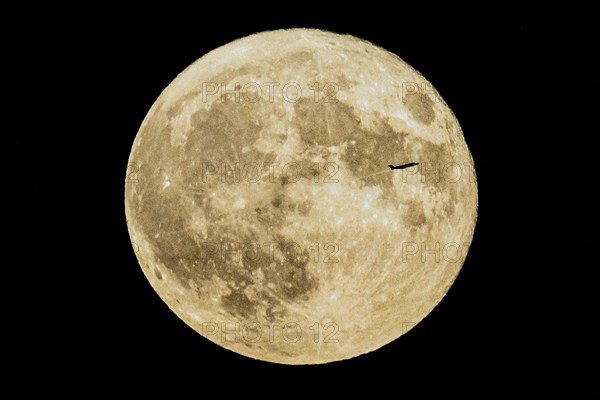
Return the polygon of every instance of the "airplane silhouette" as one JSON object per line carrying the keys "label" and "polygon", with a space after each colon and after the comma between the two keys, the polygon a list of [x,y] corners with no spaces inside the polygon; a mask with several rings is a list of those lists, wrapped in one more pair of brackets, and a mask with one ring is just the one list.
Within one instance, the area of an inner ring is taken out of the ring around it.
{"label": "airplane silhouette", "polygon": [[389,166],[391,170],[402,169],[408,168],[412,166],[418,165],[418,163],[412,162],[410,163],[409,163],[397,166],[389,165],[387,166]]}

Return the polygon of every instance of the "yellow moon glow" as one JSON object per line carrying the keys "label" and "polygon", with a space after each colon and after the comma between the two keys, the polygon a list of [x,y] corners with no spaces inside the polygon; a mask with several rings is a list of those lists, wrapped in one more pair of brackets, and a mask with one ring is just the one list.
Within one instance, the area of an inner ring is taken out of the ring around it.
{"label": "yellow moon glow", "polygon": [[[125,204],[129,233],[145,276],[162,299],[184,322],[212,342],[248,357],[284,364],[314,364],[346,359],[370,352],[398,338],[422,319],[438,304],[461,270],[473,235],[477,211],[477,189],[472,159],[456,118],[429,82],[397,56],[356,37],[309,29],[295,29],[260,33],[234,41],[203,56],[180,74],[163,92],[147,114],[133,143],[126,179]],[[387,166],[418,162],[416,166],[393,170]]]}

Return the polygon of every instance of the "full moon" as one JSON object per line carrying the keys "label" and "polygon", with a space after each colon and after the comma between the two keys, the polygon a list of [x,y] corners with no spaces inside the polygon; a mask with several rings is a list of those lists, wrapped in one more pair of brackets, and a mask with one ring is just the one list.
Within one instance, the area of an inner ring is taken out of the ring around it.
{"label": "full moon", "polygon": [[284,364],[320,364],[347,359],[379,349],[407,332],[431,312],[452,285],[464,262],[473,236],[477,213],[477,189],[473,161],[456,118],[430,82],[395,55],[360,38],[312,29],[291,29],[259,33],[231,42],[201,57],[175,78],[152,105],[134,140],[126,173],[125,209],[131,242],[147,280],[169,308],[194,330],[217,345],[255,359]]}

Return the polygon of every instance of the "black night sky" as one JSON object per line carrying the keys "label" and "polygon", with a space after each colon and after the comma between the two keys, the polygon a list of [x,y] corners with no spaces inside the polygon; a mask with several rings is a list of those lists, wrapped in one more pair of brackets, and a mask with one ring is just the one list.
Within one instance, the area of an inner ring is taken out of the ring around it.
{"label": "black night sky", "polygon": [[[64,23],[33,24],[28,35],[7,28],[1,46],[4,99],[4,180],[6,253],[1,284],[0,346],[10,359],[25,366],[16,373],[52,369],[58,359],[75,369],[106,363],[121,371],[149,368],[158,371],[188,364],[188,372],[205,378],[211,369],[241,373],[300,373],[304,376],[360,370],[365,374],[386,369],[406,381],[423,375],[446,376],[470,387],[472,379],[498,387],[500,380],[531,383],[526,371],[542,369],[556,375],[577,354],[598,355],[596,346],[586,341],[594,314],[585,307],[596,303],[587,275],[597,263],[591,234],[599,221],[591,207],[598,205],[590,188],[597,184],[592,150],[597,133],[598,93],[597,24],[586,23],[584,11],[549,19],[513,11],[491,17],[452,19],[440,23],[426,17],[398,18],[391,12],[357,13],[352,19],[329,13],[229,16],[225,25],[216,17],[178,25],[181,10],[148,20],[137,17],[76,18]],[[474,159],[479,187],[479,214],[474,240],[460,275],[439,306],[409,333],[377,351],[347,361],[312,367],[282,366],[249,359],[215,345],[189,328],[161,301],[142,274],[129,241],[124,212],[124,177],[131,145],[143,118],[158,95],[181,71],[208,51],[251,33],[287,27],[312,27],[359,36],[396,54],[430,80],[458,118]]]}

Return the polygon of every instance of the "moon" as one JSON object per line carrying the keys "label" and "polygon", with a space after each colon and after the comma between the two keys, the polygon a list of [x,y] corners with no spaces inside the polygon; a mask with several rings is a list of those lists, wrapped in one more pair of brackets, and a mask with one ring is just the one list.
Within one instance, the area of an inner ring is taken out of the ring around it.
{"label": "moon", "polygon": [[[169,308],[194,330],[219,346],[255,359],[284,364],[317,364],[349,359],[378,349],[403,335],[428,315],[448,291],[464,263],[473,236],[477,213],[477,187],[474,164],[457,119],[430,82],[395,55],[360,38],[312,29],[265,31],[231,42],[201,57],[176,77],[152,105],[134,140],[126,173],[125,208],[128,229],[136,256],[148,281]],[[394,170],[388,165],[405,165]]]}

